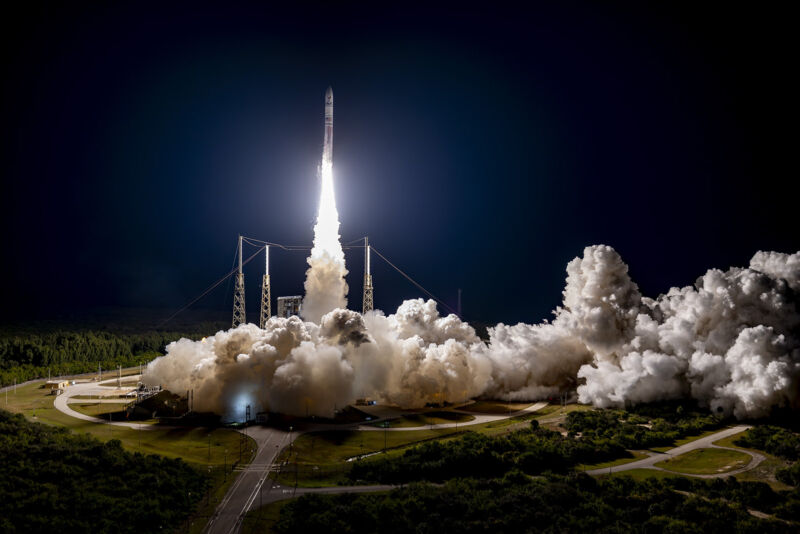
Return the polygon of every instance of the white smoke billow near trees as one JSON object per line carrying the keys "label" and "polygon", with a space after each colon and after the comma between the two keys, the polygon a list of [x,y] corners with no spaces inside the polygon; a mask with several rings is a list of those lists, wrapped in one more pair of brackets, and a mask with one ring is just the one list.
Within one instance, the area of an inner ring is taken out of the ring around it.
{"label": "white smoke billow near trees", "polygon": [[378,311],[363,314],[339,308],[326,312],[318,324],[296,318],[271,318],[265,330],[247,324],[198,342],[183,339],[169,345],[167,355],[149,364],[144,378],[149,383],[160,383],[174,392],[195,391],[195,410],[230,414],[243,395],[255,409],[324,416],[364,395],[409,408],[424,406],[428,402],[457,402],[479,396],[516,400],[535,400],[576,388],[580,401],[602,407],[617,407],[656,400],[690,397],[712,410],[742,418],[765,416],[775,406],[797,407],[800,360],[798,297],[800,274],[800,254],[756,253],[749,268],[711,269],[692,286],[674,289],[654,300],[641,296],[619,255],[608,246],[592,246],[568,264],[563,306],[554,311],[554,321],[537,324],[498,325],[489,329],[489,342],[480,341],[472,328],[453,315],[441,318],[433,301],[414,300],[406,301],[389,317]]}

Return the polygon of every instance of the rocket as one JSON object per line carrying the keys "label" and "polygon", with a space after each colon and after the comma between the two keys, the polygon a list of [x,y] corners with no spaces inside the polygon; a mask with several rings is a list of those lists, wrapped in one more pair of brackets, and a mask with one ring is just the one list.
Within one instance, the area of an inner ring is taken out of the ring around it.
{"label": "rocket", "polygon": [[324,136],[323,159],[323,163],[330,165],[332,161],[333,135],[333,92],[331,87],[329,86],[325,95],[325,106],[324,121],[325,127]]}

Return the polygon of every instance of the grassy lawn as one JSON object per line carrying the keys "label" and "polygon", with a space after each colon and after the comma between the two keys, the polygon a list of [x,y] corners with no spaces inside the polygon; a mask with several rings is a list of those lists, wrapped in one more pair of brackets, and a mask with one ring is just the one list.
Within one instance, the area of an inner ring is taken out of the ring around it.
{"label": "grassy lawn", "polygon": [[477,413],[498,415],[505,414],[521,410],[531,406],[532,403],[515,403],[499,401],[480,400],[459,408],[460,410]]}
{"label": "grassy lawn", "polygon": [[[275,461],[284,464],[280,472],[269,475],[283,485],[297,485],[301,487],[313,487],[332,486],[350,482],[347,476],[352,464],[348,459],[362,455],[378,453],[390,456],[402,454],[406,448],[431,439],[451,439],[462,435],[466,432],[475,432],[487,435],[497,435],[528,427],[530,420],[550,416],[559,407],[546,407],[542,411],[461,428],[415,430],[399,432],[361,431],[335,431],[315,432],[304,434],[295,441],[291,449],[285,448]],[[384,434],[386,439],[386,452],[384,453]]]}
{"label": "grassy lawn", "polygon": [[112,414],[114,420],[121,420],[117,415],[123,411],[128,404],[123,402],[117,403],[107,403],[89,402],[83,403],[69,403],[70,408],[82,414],[103,418],[107,420],[109,414]]}
{"label": "grassy lawn", "polygon": [[633,462],[647,457],[647,455],[638,451],[629,451],[631,456],[595,464],[590,464],[588,465],[580,464],[575,467],[575,471],[586,471],[617,466]]}
{"label": "grassy lawn", "polygon": [[[401,417],[388,421],[388,428],[406,428],[423,426],[448,423],[460,423],[472,421],[476,418],[470,415],[447,411],[436,411],[416,414],[405,415]],[[375,423],[371,426],[377,426],[382,427],[382,423]]]}
{"label": "grassy lawn", "polygon": [[650,448],[656,452],[666,452],[674,448],[691,442],[704,437],[708,436],[726,429],[731,427],[722,427],[710,430],[709,430],[697,435],[689,436],[676,440],[672,445]]}
{"label": "grassy lawn", "polygon": [[[118,439],[122,442],[123,447],[130,451],[155,454],[176,458],[182,458],[188,462],[203,465],[225,463],[226,448],[228,462],[239,460],[240,440],[245,439],[238,432],[225,428],[206,428],[190,427],[156,428],[152,425],[142,424],[144,430],[90,422],[71,417],[55,409],[53,403],[55,397],[46,390],[40,387],[43,382],[17,387],[17,393],[9,392],[7,405],[4,392],[0,397],[0,406],[9,411],[23,414],[30,420],[52,425],[65,426],[76,432],[86,432],[103,441]],[[248,462],[256,443],[249,437],[243,446],[242,461]],[[209,456],[209,439],[211,443]]]}
{"label": "grassy lawn", "polygon": [[[373,454],[401,455],[406,447],[431,439],[442,439],[461,435],[465,431],[453,429],[421,430],[401,432],[359,431],[337,431],[315,432],[304,434],[295,441],[291,448],[285,448],[276,459],[276,463],[282,464],[280,471],[271,473],[270,477],[285,485],[311,487],[333,486],[350,482],[347,476],[353,463],[346,460],[362,455]],[[386,440],[386,452],[384,453],[384,436]]]}
{"label": "grassy lawn", "polygon": [[762,454],[766,459],[754,468],[745,472],[735,475],[736,479],[742,481],[755,481],[764,482],[770,485],[775,491],[787,490],[791,490],[792,486],[787,485],[777,480],[774,473],[779,469],[787,467],[792,463],[769,454],[764,451],[746,448],[733,444],[745,433],[742,432],[714,442],[715,445],[745,450]]}
{"label": "grassy lawn", "polygon": [[705,448],[695,450],[655,464],[656,466],[670,471],[689,474],[715,474],[728,472],[745,466],[751,461],[751,457],[745,453],[726,449]]}

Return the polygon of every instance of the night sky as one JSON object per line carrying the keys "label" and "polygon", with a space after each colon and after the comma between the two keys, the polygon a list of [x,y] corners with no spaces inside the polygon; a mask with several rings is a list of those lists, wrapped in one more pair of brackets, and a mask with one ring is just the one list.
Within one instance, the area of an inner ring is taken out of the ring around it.
{"label": "night sky", "polygon": [[[798,198],[791,187],[798,178],[796,56],[790,17],[773,7],[685,6],[556,2],[522,11],[408,9],[401,1],[395,9],[303,5],[290,13],[254,2],[212,7],[115,2],[46,4],[30,2],[26,12],[6,12],[3,20],[2,149],[2,311],[7,320],[106,307],[155,308],[154,325],[231,269],[238,234],[286,244],[311,244],[318,192],[317,168],[323,140],[323,95],[330,84],[335,94],[334,172],[343,243],[367,235],[378,250],[454,308],[461,287],[465,319],[488,322],[539,322],[561,301],[566,263],[589,245],[603,243],[617,248],[643,292],[654,297],[674,286],[689,285],[710,267],[745,266],[756,250],[798,251]],[[420,292],[374,256],[375,306],[388,311]],[[305,253],[272,252],[272,296],[302,293]],[[361,308],[362,250],[349,250],[350,306]],[[232,287],[226,283],[197,304],[229,320]],[[250,321],[257,321],[261,258],[246,268]]]}

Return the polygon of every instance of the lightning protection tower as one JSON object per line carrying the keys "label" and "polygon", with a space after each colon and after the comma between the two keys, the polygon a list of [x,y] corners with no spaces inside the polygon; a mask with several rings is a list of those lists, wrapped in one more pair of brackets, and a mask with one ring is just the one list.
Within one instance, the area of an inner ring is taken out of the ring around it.
{"label": "lightning protection tower", "polygon": [[238,239],[238,270],[236,275],[233,305],[233,312],[232,327],[234,328],[242,324],[246,323],[244,279],[242,268],[242,236],[240,235]]}
{"label": "lightning protection tower", "polygon": [[265,245],[265,273],[263,277],[260,312],[260,319],[259,324],[260,328],[264,329],[268,320],[271,316],[271,294],[269,268],[269,245]]}
{"label": "lightning protection tower", "polygon": [[365,269],[363,289],[363,297],[362,314],[372,310],[373,310],[373,288],[370,264],[370,248],[368,240],[368,237],[365,237]]}

